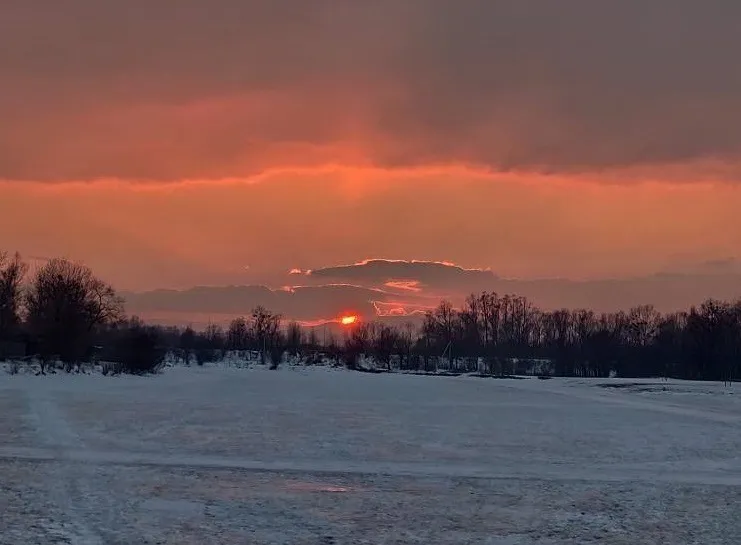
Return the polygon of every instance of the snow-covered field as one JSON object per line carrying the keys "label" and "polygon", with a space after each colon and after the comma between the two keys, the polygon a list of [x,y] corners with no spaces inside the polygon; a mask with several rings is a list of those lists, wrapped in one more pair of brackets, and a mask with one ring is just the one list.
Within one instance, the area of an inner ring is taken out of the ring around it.
{"label": "snow-covered field", "polygon": [[520,380],[363,374],[322,368],[268,369],[172,368],[157,377],[106,377],[94,375],[0,375],[0,544],[318,544],[392,543],[525,545],[569,543],[703,545],[741,543],[741,385],[627,380]]}

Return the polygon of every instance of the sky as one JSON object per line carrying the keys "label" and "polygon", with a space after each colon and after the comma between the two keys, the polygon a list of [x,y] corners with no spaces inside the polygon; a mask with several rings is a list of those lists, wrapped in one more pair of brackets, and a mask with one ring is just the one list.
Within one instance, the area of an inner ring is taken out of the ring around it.
{"label": "sky", "polygon": [[55,255],[82,261],[126,294],[133,310],[151,314],[228,315],[261,300],[303,320],[328,319],[352,307],[367,315],[414,312],[442,296],[457,300],[473,289],[518,290],[544,306],[589,306],[610,309],[643,299],[670,310],[713,296],[736,297],[741,291],[741,112],[741,71],[734,69],[741,44],[741,4],[730,0],[624,0],[617,2],[526,0],[311,0],[182,0],[170,3],[147,0],[3,0],[0,9],[0,249],[19,251],[35,264]]}

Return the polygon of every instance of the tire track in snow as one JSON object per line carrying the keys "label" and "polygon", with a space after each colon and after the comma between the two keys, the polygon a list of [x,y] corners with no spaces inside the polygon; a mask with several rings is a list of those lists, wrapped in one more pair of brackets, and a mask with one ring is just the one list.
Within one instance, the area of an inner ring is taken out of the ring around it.
{"label": "tire track in snow", "polygon": [[[508,384],[503,387],[514,389],[523,390],[530,392],[545,392],[549,394],[567,396],[578,399],[598,403],[606,403],[636,410],[642,410],[665,413],[674,416],[689,417],[738,426],[741,426],[741,417],[736,414],[728,414],[710,410],[704,410],[692,407],[684,407],[665,403],[655,399],[643,399],[632,397],[637,394],[626,392],[612,392],[605,389],[598,392],[562,385],[556,387],[544,386],[537,389],[529,385]],[[599,387],[596,383],[588,387],[595,388]]]}
{"label": "tire track in snow", "polygon": [[69,453],[85,448],[84,443],[69,424],[60,408],[55,404],[49,391],[44,388],[27,391],[30,419],[34,424],[42,442],[48,445],[47,451],[55,462],[60,462],[52,471],[52,477],[49,486],[51,498],[66,518],[61,527],[57,525],[49,529],[57,538],[62,539],[72,545],[103,545],[103,541],[88,525],[83,511],[86,498],[85,491],[89,485],[85,466],[71,462]]}
{"label": "tire track in snow", "polygon": [[65,450],[6,448],[0,447],[0,459],[24,460],[42,462],[66,462],[66,466],[117,466],[209,470],[230,470],[252,472],[341,475],[381,475],[394,477],[442,478],[543,481],[636,482],[671,483],[707,485],[741,486],[741,471],[733,462],[710,464],[694,467],[683,465],[669,467],[653,464],[626,464],[585,467],[551,465],[512,465],[506,469],[498,470],[490,466],[458,464],[437,464],[393,462],[355,461],[298,461],[292,460],[268,461],[193,455],[160,455],[149,453],[92,451],[88,450]]}

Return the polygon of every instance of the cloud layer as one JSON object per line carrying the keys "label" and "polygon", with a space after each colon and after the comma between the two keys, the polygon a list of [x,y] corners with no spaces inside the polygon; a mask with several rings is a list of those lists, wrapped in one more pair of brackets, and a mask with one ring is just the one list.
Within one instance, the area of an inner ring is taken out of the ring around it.
{"label": "cloud layer", "polygon": [[[450,263],[377,260],[324,269],[305,277],[317,285],[275,290],[260,286],[203,287],[186,290],[163,290],[126,294],[128,311],[150,318],[164,317],[172,323],[192,323],[200,321],[225,322],[236,316],[248,314],[253,307],[261,305],[280,313],[286,318],[308,323],[335,322],[343,315],[357,314],[366,320],[419,321],[424,312],[435,307],[443,297],[459,307],[469,294],[484,291],[525,296],[544,310],[563,308],[588,308],[601,312],[626,310],[635,305],[652,304],[664,312],[684,310],[709,298],[733,300],[740,296],[741,272],[735,269],[735,262],[700,264],[694,273],[668,273],[626,279],[579,281],[561,279],[519,280],[498,278],[489,272],[468,270]],[[348,282],[341,284],[321,284],[327,277]],[[408,283],[413,283],[415,290],[409,290]]]}
{"label": "cloud layer", "polygon": [[[119,289],[132,291],[212,285],[262,284],[276,289],[286,285],[326,283],[361,283],[358,276],[374,267],[353,268],[351,278],[320,276],[331,265],[356,263],[370,256],[457,263],[469,271],[468,276],[485,280],[495,274],[505,278],[563,277],[572,279],[645,276],[659,271],[681,270],[704,261],[741,257],[741,186],[693,184],[588,185],[561,181],[498,176],[496,181],[459,174],[410,176],[393,173],[352,169],[313,176],[273,177],[260,184],[229,183],[135,184],[104,182],[89,184],[54,184],[0,183],[0,249],[18,250],[25,256],[64,256],[85,262]],[[369,286],[389,290],[385,283],[428,282],[427,290],[442,291],[441,280],[451,271],[421,272],[421,265],[381,265],[386,281]],[[289,275],[291,268],[318,270],[318,276]]]}
{"label": "cloud layer", "polygon": [[351,312],[363,314],[367,316],[375,314],[373,300],[384,301],[388,299],[388,294],[380,291],[349,285],[336,285],[315,287],[296,287],[291,289],[273,290],[263,286],[196,287],[188,290],[159,290],[143,293],[125,293],[128,306],[137,312],[165,311],[182,313],[203,314],[212,313],[217,314],[246,315],[255,307],[259,305],[281,314],[290,319],[307,321],[318,320],[332,320]]}
{"label": "cloud layer", "polygon": [[406,291],[420,291],[427,288],[458,288],[462,283],[474,286],[491,284],[496,278],[491,271],[480,269],[467,269],[449,262],[438,262],[411,260],[368,259],[355,264],[321,268],[307,273],[312,279],[355,282],[367,282],[373,285],[382,285],[388,288]]}
{"label": "cloud layer", "polygon": [[[169,180],[250,176],[268,169],[336,163],[404,167],[465,163],[490,169],[576,173],[682,165],[679,177],[710,176],[741,180],[741,72],[733,69],[741,43],[741,3],[721,0],[629,0],[607,3],[584,0],[461,0],[364,0],[296,2],[292,0],[180,0],[176,5],[140,0],[37,0],[5,0],[0,7],[0,119],[0,178],[23,180],[83,180],[101,178]],[[670,177],[678,171],[659,169],[656,177]],[[687,164],[700,173],[686,176]]]}

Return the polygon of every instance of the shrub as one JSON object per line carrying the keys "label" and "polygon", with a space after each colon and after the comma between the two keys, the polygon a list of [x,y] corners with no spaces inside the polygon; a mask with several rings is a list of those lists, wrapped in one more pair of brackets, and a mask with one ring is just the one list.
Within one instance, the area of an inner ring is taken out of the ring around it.
{"label": "shrub", "polygon": [[270,348],[270,362],[271,360],[270,369],[275,371],[283,361],[284,353],[284,347],[277,345]]}
{"label": "shrub", "polygon": [[103,376],[116,375],[121,374],[123,367],[121,363],[117,362],[112,362],[106,361],[100,363],[101,368],[101,372]]}
{"label": "shrub", "polygon": [[138,375],[157,373],[163,364],[166,352],[159,342],[159,335],[155,329],[142,326],[135,326],[123,332],[117,344],[116,357],[120,366],[117,370],[114,366],[110,371]]}
{"label": "shrub", "polygon": [[204,365],[206,363],[214,363],[220,361],[224,358],[223,351],[218,349],[210,348],[199,348],[194,351],[193,355],[197,365],[200,366]]}
{"label": "shrub", "polygon": [[358,368],[359,353],[353,350],[346,350],[343,355],[343,359],[345,364],[345,367],[350,370],[357,370]]}

